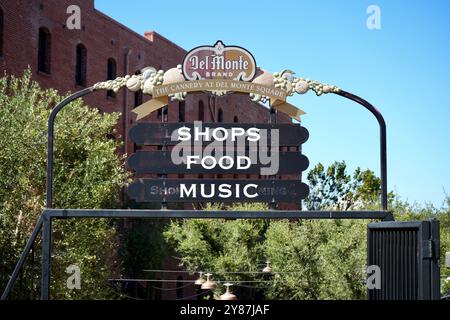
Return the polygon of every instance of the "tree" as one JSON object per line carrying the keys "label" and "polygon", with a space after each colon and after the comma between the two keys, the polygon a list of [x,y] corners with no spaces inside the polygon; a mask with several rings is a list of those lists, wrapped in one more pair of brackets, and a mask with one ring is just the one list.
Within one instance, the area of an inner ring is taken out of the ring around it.
{"label": "tree", "polygon": [[361,299],[365,299],[364,268],[366,264],[365,244],[367,221],[345,220],[305,220],[300,222],[280,221],[275,221],[271,223],[266,235],[265,248],[266,257],[271,261],[273,270],[277,272],[272,285],[268,290],[268,297],[274,299]]}
{"label": "tree", "polygon": [[[52,107],[64,98],[54,90],[42,90],[37,83],[31,80],[31,73],[28,69],[22,77],[6,76],[0,79],[0,184],[0,286],[3,288],[34,225],[44,206],[45,192],[47,121]],[[87,107],[80,99],[70,104],[57,116],[55,131],[54,206],[60,208],[102,208],[115,207],[119,202],[119,193],[127,178],[123,165],[124,157],[117,155],[118,141],[108,137],[115,134],[115,126],[118,120],[119,114],[100,114],[98,109]],[[110,269],[117,273],[121,270],[117,255],[118,237],[115,226],[111,221],[104,219],[71,219],[55,222],[53,228],[52,298],[110,298],[117,297],[117,293],[109,285],[107,280],[111,273]],[[81,271],[81,290],[69,290],[66,285],[66,280],[71,275],[66,273],[66,268],[70,265],[77,265]],[[27,286],[29,291],[30,270],[26,269]]]}
{"label": "tree", "polygon": [[[240,299],[253,299],[259,288],[265,289],[266,298],[276,299],[354,299],[366,297],[363,279],[363,270],[366,258],[365,251],[366,224],[362,221],[317,221],[307,220],[298,222],[255,220],[238,220],[228,221],[220,220],[178,220],[171,223],[164,234],[169,245],[180,259],[180,264],[190,271],[212,271],[216,280],[225,281],[256,281],[252,291],[244,284],[237,285],[234,291]],[[270,261],[277,274],[268,283],[261,271],[266,260]],[[228,208],[232,210],[267,210],[267,206],[260,204],[248,204],[244,206],[239,204]],[[220,207],[208,205],[205,210],[217,209]],[[216,291],[217,296],[223,288],[219,287]]]}
{"label": "tree", "polygon": [[331,209],[347,211],[376,205],[379,201],[381,186],[381,182],[379,178],[375,176],[374,172],[370,170],[363,171],[358,167],[352,175],[348,174],[346,170],[347,168],[346,164],[343,160],[342,162],[335,162],[326,169],[321,163],[317,164],[308,174],[307,178],[311,190],[310,195],[305,202],[308,209],[313,210],[322,210]]}

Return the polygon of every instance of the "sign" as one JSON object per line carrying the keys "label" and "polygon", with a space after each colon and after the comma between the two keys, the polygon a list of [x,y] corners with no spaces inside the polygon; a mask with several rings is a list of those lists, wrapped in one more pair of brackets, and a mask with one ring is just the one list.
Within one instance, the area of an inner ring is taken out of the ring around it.
{"label": "sign", "polygon": [[204,202],[208,201],[231,202],[298,202],[309,194],[308,186],[296,180],[277,180],[275,176],[289,174],[297,176],[309,166],[309,159],[297,151],[280,151],[283,146],[298,146],[307,141],[309,134],[307,130],[299,125],[289,124],[263,124],[209,123],[196,122],[192,123],[139,123],[130,130],[130,137],[136,144],[145,146],[164,145],[169,149],[162,151],[141,150],[131,155],[128,160],[128,166],[135,171],[137,175],[154,174],[166,175],[171,174],[214,174],[259,175],[262,179],[257,180],[245,179],[226,180],[200,179],[139,179],[129,186],[128,193],[130,197],[138,202]]}
{"label": "sign", "polygon": [[[298,181],[282,181],[276,178],[282,175],[299,175],[310,166],[308,158],[292,148],[297,148],[307,141],[309,135],[308,130],[299,125],[289,124],[268,124],[178,123],[139,123],[130,129],[129,136],[134,143],[143,147],[128,158],[128,165],[141,178],[147,174],[167,175],[172,174],[202,175],[206,174],[235,175],[259,175],[262,180],[201,180],[172,180],[165,178],[158,180],[144,179],[130,185],[130,196],[138,201],[191,202],[211,200],[228,202],[237,201],[281,201],[296,202],[308,195],[308,187]],[[166,70],[158,70],[152,67],[145,68],[142,74],[123,77],[96,84],[93,88],[118,91],[123,85],[132,91],[142,90],[144,94],[150,95],[151,99],[133,110],[138,121],[175,100],[184,101],[187,95],[194,92],[207,92],[216,96],[245,92],[254,103],[262,103],[299,121],[304,112],[286,101],[291,96],[312,91],[319,95],[341,92],[338,87],[295,76],[294,72],[288,69],[273,73],[258,67],[252,54],[242,47],[225,45],[221,40],[212,45],[203,45],[190,50],[177,67]],[[164,150],[156,151],[149,146],[165,146]],[[210,198],[204,188],[208,188],[213,194]]]}
{"label": "sign", "polygon": [[318,96],[330,93],[337,93],[341,90],[335,86],[323,84],[314,80],[295,77],[295,73],[287,69],[273,74],[256,66],[256,62],[252,54],[245,49],[237,46],[227,46],[218,40],[214,46],[200,46],[188,52],[179,66],[168,70],[157,70],[149,65],[142,74],[122,77],[116,79],[98,83],[93,86],[94,90],[112,90],[116,92],[125,86],[132,91],[142,90],[143,94],[151,95],[152,99],[137,107],[132,111],[137,115],[136,119],[140,120],[155,111],[168,105],[169,101],[176,100],[183,101],[189,92],[207,92],[218,96],[233,92],[248,93],[251,100],[255,102],[269,102],[271,107],[298,121],[305,112],[287,102],[287,97],[297,94],[305,94],[310,90],[315,92]]}
{"label": "sign", "polygon": [[184,155],[181,159],[181,163],[177,164],[173,163],[172,158],[172,153],[169,151],[138,151],[130,156],[128,160],[128,166],[139,174],[147,174],[151,173],[164,174],[258,174],[265,173],[262,169],[271,170],[275,165],[278,170],[274,170],[273,174],[299,174],[308,168],[309,164],[308,158],[298,152],[291,152],[283,151],[275,154],[271,154],[265,159],[256,152],[252,152],[246,155],[237,155],[233,157],[226,155],[219,157],[215,155]]}
{"label": "sign", "polygon": [[186,81],[169,84],[154,87],[153,94],[153,98],[158,98],[173,95],[182,92],[193,92],[206,91],[213,92],[222,91],[231,92],[252,93],[258,95],[263,95],[275,101],[279,100],[284,101],[286,100],[286,91],[279,89],[274,86],[234,80],[213,79],[213,80]]}
{"label": "sign", "polygon": [[188,180],[190,179],[138,179],[131,184],[128,189],[128,196],[137,202],[240,202],[298,202],[308,196],[309,192],[308,186],[300,181],[292,180],[274,181],[276,180],[240,180],[236,179],[232,180],[196,179]]}
{"label": "sign", "polygon": [[217,41],[214,46],[200,46],[188,52],[183,61],[182,68],[184,77],[188,80],[219,79],[227,79],[234,80],[251,81],[254,77],[256,73],[256,62],[251,53],[241,47],[233,46],[225,46],[221,41]]}
{"label": "sign", "polygon": [[[194,123],[139,123],[129,130],[129,138],[138,145],[174,145],[179,143],[178,132],[179,128],[188,128],[192,133],[194,130]],[[279,137],[278,144],[281,146],[298,146],[306,142],[309,137],[309,133],[307,129],[299,125],[289,124],[238,124],[234,123],[230,124],[220,123],[202,123],[202,128],[210,128],[211,132],[214,129],[222,128],[226,130],[233,131],[237,134],[239,129],[244,132],[248,132],[249,128],[254,128],[261,132],[271,133],[276,131]],[[209,143],[203,139],[200,142],[203,146]],[[269,146],[271,141],[268,138],[267,142]],[[233,146],[237,148],[240,146]]]}

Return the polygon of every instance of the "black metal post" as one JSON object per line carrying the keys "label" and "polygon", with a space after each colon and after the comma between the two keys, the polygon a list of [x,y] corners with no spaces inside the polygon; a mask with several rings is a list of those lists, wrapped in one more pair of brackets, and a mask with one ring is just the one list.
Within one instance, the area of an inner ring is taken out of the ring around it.
{"label": "black metal post", "polygon": [[35,268],[35,247],[34,242],[31,249],[31,266],[30,279],[31,277],[30,286],[30,300],[34,300],[34,286]]}
{"label": "black metal post", "polygon": [[355,95],[345,91],[341,90],[335,93],[348,99],[358,103],[364,107],[372,113],[376,118],[379,124],[380,130],[380,164],[381,186],[381,206],[382,210],[387,211],[388,209],[387,181],[387,154],[386,131],[386,124],[384,119],[381,113],[371,104],[367,101]]}
{"label": "black metal post", "polygon": [[48,123],[48,137],[47,172],[46,195],[46,208],[52,208],[53,202],[53,162],[54,140],[54,124],[56,116],[59,112],[63,108],[68,104],[73,101],[77,99],[93,92],[95,88],[89,87],[73,94],[66,98],[56,106],[52,111],[49,118]]}
{"label": "black metal post", "polygon": [[[271,107],[270,108],[269,115],[269,119],[268,119],[270,124],[276,124],[277,122],[277,112],[275,108]],[[277,206],[277,204],[273,199],[269,204],[269,209],[272,210],[276,210]],[[268,138],[271,144],[272,139],[271,134],[269,131]],[[270,177],[271,181],[276,180],[276,175]]]}
{"label": "black metal post", "polygon": [[52,217],[48,214],[44,213],[42,232],[42,259],[41,282],[41,300],[48,300],[50,291],[50,276],[51,254],[51,222]]}
{"label": "black metal post", "polygon": [[0,300],[6,300],[9,296],[16,279],[25,262],[27,257],[30,250],[33,245],[36,238],[41,229],[43,222],[43,218],[44,214],[42,214],[38,220],[32,233],[20,257],[18,262],[15,267],[11,276],[3,293]]}
{"label": "black metal post", "polygon": [[[57,114],[67,105],[71,102],[77,99],[93,92],[95,88],[89,87],[71,95],[55,106],[50,115],[48,122],[48,138],[47,171],[46,208],[52,208],[53,204],[53,164],[54,142],[54,125]],[[43,219],[42,248],[42,259],[41,282],[41,300],[49,300],[50,282],[51,247],[51,216],[44,214]]]}

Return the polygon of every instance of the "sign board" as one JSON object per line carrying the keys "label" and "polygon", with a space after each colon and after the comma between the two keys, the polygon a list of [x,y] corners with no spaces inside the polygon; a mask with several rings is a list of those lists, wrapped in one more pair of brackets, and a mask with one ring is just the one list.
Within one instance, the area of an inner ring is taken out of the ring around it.
{"label": "sign board", "polygon": [[[307,129],[299,125],[287,124],[244,124],[206,123],[202,123],[201,128],[208,128],[212,135],[214,129],[222,128],[226,130],[234,130],[236,136],[241,131],[248,132],[249,128],[254,128],[260,132],[266,132],[266,136],[276,131],[279,138],[278,142],[280,146],[298,146],[306,142],[309,137],[309,133]],[[129,134],[130,139],[138,145],[174,145],[178,143],[177,134],[179,128],[186,127],[193,133],[195,124],[191,123],[139,123],[130,129]],[[209,143],[204,139],[201,142],[203,146]],[[270,144],[270,139],[267,140],[268,144]]]}
{"label": "sign board", "polygon": [[[183,155],[175,164],[173,160],[174,154],[170,151],[139,151],[130,156],[128,161],[128,165],[139,174],[147,174],[151,173],[164,174],[255,174],[262,175],[289,174],[299,174],[308,168],[309,164],[307,157],[297,152],[287,152],[285,151],[265,156],[261,156],[258,152],[253,152],[249,154],[230,156],[225,152],[224,156],[210,155],[204,155],[200,149],[199,154]],[[264,174],[264,169],[270,170],[272,168],[271,174]]]}
{"label": "sign board", "polygon": [[305,184],[296,180],[249,180],[235,179],[231,180],[197,179],[138,179],[129,186],[128,195],[137,202],[297,202],[305,197],[309,194],[309,187]]}
{"label": "sign board", "polygon": [[[295,180],[280,180],[288,175],[293,179],[308,168],[309,160],[298,149],[309,137],[308,131],[300,125],[289,124],[159,123],[139,123],[130,129],[129,136],[135,144],[143,147],[128,158],[128,165],[139,178],[146,178],[148,174],[168,175],[173,174],[202,175],[209,174],[241,176],[256,175],[263,179],[255,180],[195,180],[145,179],[134,182],[129,189],[129,196],[139,202],[168,202],[219,201],[228,202],[265,201],[298,202],[309,194],[307,185]],[[168,104],[172,100],[183,101],[188,94],[194,92],[206,92],[218,96],[236,93],[246,93],[253,102],[268,102],[270,107],[298,121],[305,112],[287,102],[288,97],[313,91],[318,95],[339,92],[339,88],[312,80],[296,77],[294,72],[287,69],[280,72],[272,73],[258,67],[252,54],[244,48],[218,41],[213,45],[203,45],[189,51],[179,66],[165,71],[149,67],[140,75],[129,76],[97,84],[94,89],[117,90],[124,85],[131,91],[142,90],[144,94],[151,95],[151,99],[133,110],[138,121]],[[204,191],[216,188],[210,198]],[[149,146],[164,146],[164,150],[153,148]]]}
{"label": "sign board", "polygon": [[[130,130],[130,139],[139,145],[150,146],[166,146],[167,150],[161,151],[139,151],[131,155],[128,160],[128,166],[140,176],[147,174],[184,174],[197,175],[212,174],[237,175],[240,179],[227,180],[221,179],[137,179],[128,188],[128,196],[138,202],[298,202],[308,196],[309,190],[307,185],[297,180],[275,180],[272,176],[290,174],[297,176],[309,166],[309,160],[298,151],[279,151],[282,146],[299,146],[309,138],[308,130],[299,125],[289,124],[248,124],[226,123],[195,123],[139,123]],[[245,175],[257,175],[264,179],[253,180],[241,178]]]}
{"label": "sign board", "polygon": [[244,179],[225,180],[219,179],[139,179],[131,184],[128,189],[129,198],[139,202],[297,202],[309,195],[309,187],[297,180],[276,180],[273,176],[291,174],[297,176],[309,166],[308,158],[297,151],[279,151],[282,146],[299,146],[308,140],[309,132],[300,125],[288,124],[241,124],[207,123],[195,122],[193,123],[139,123],[130,130],[130,137],[136,144],[145,146],[164,145],[171,149],[162,151],[139,151],[131,155],[128,160],[128,166],[141,176],[147,174],[189,174],[200,175],[209,174],[258,175],[263,178],[258,180]]}

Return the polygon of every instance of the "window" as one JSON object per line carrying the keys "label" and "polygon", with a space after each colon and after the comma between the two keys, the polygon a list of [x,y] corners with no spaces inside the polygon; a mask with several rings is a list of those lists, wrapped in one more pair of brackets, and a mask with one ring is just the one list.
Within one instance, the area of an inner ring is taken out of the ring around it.
{"label": "window", "polygon": [[141,90],[134,92],[134,106],[136,107],[140,106],[143,102],[143,95]]}
{"label": "window", "polygon": [[0,56],[3,56],[3,45],[4,27],[4,23],[3,12],[0,8]]}
{"label": "window", "polygon": [[158,110],[157,116],[159,121],[163,122],[167,122],[168,120],[168,107],[166,106],[159,109]]}
{"label": "window", "polygon": [[[134,93],[134,106],[136,107],[140,106],[143,102],[143,95],[142,90],[139,90]],[[140,73],[140,71],[136,71],[135,74],[135,75],[139,75]]]}
{"label": "window", "polygon": [[41,28],[39,29],[38,58],[38,71],[50,74],[51,54],[51,35],[47,28]]}
{"label": "window", "polygon": [[81,44],[78,44],[76,48],[76,75],[75,80],[77,85],[85,87],[86,86],[86,82],[87,60],[87,50],[85,46]]}
{"label": "window", "polygon": [[[117,76],[117,67],[116,62],[113,58],[109,58],[107,64],[107,80],[114,80]],[[116,96],[115,92],[112,90],[108,90],[107,93],[107,97],[115,98]]]}
{"label": "window", "polygon": [[218,113],[217,122],[222,123],[223,121],[223,110],[220,108],[219,107]]}
{"label": "window", "polygon": [[184,101],[180,101],[179,104],[179,120],[177,121],[181,122],[185,122],[185,103]]}
{"label": "window", "polygon": [[239,121],[237,116],[235,116],[234,119],[234,123],[238,123]]}
{"label": "window", "polygon": [[200,121],[204,121],[204,105],[203,101],[199,101],[198,108],[198,120]]}
{"label": "window", "polygon": [[177,279],[176,286],[176,299],[178,300],[183,299],[184,295],[183,288],[183,279],[180,275]]}

